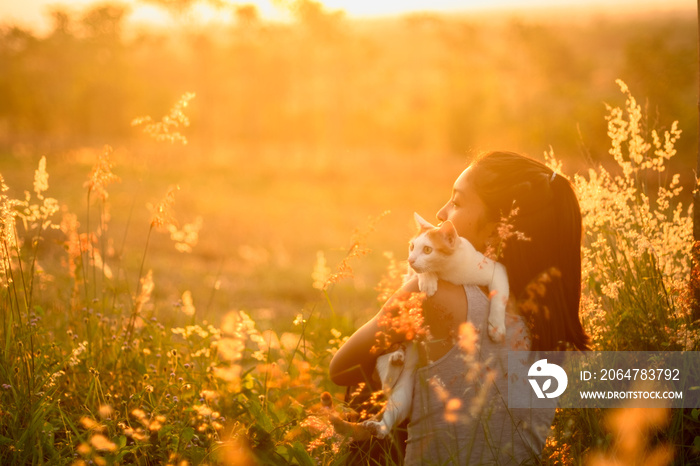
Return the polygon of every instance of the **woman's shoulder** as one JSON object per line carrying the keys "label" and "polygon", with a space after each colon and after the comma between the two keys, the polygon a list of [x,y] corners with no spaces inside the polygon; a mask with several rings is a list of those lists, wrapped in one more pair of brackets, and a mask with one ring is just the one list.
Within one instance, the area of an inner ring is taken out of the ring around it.
{"label": "woman's shoulder", "polygon": [[[437,290],[433,295],[424,297],[424,308],[438,308],[448,310],[457,310],[461,312],[466,309],[467,297],[464,286],[451,283],[443,280],[439,280]],[[405,283],[401,289],[402,294],[418,293],[420,291],[417,277],[413,277]]]}

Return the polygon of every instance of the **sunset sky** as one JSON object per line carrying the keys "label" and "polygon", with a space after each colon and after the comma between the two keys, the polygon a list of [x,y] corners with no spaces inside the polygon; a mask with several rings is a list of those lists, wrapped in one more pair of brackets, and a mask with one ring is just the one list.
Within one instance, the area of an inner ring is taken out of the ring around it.
{"label": "sunset sky", "polygon": [[[329,10],[343,9],[350,18],[360,18],[384,16],[420,11],[459,12],[498,10],[544,10],[572,6],[599,11],[612,11],[619,8],[636,11],[646,9],[695,8],[695,0],[412,0],[390,1],[364,0],[326,0],[322,2]],[[43,32],[49,25],[49,11],[56,6],[64,7],[71,11],[81,11],[91,4],[96,4],[100,0],[22,0],[20,1],[0,1],[0,24],[12,23]],[[129,5],[131,10],[130,19],[136,23],[145,23],[166,24],[169,20],[167,14],[159,8],[137,0],[123,0],[114,2]],[[230,4],[255,4],[264,18],[274,20],[285,20],[285,13],[274,4],[281,1],[267,0],[252,0],[236,1],[224,0]],[[221,10],[217,10],[202,4],[198,9],[197,16],[205,21],[226,22],[231,13]]]}

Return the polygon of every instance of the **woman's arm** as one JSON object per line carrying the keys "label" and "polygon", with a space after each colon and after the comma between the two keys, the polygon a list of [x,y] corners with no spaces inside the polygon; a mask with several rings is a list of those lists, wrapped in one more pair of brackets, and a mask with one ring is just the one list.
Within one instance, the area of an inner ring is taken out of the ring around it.
{"label": "woman's arm", "polygon": [[[387,322],[395,312],[397,301],[405,299],[412,293],[419,292],[417,278],[412,278],[387,301],[377,315],[355,332],[338,350],[331,361],[329,369],[330,378],[337,385],[347,386],[371,380],[377,357],[393,343],[405,341],[404,335],[381,324]],[[387,338],[378,338],[379,334]]]}
{"label": "woman's arm", "polygon": [[[372,319],[354,333],[349,339],[337,352],[331,361],[329,369],[330,378],[336,384],[345,386],[370,381],[374,370],[377,357],[388,349],[391,344],[406,341],[406,335],[386,325],[396,313],[398,302],[419,291],[417,278],[414,277],[395,293]],[[456,341],[459,325],[467,320],[467,301],[464,287],[440,280],[436,294],[422,301],[423,323],[430,332],[426,347],[428,359],[438,360]]]}

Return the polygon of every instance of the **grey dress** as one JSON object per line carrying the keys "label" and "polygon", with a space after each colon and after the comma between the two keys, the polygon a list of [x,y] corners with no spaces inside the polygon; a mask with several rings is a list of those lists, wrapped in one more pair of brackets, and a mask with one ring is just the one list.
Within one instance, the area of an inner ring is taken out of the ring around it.
{"label": "grey dress", "polygon": [[529,333],[522,316],[506,314],[506,343],[494,344],[487,335],[488,299],[477,286],[465,286],[468,303],[468,320],[480,335],[478,348],[470,354],[456,344],[440,359],[418,369],[415,381],[405,460],[406,465],[444,465],[521,464],[536,463],[545,443],[555,412],[555,407],[544,409],[508,409],[508,385],[507,374],[509,350],[526,351],[531,347]]}

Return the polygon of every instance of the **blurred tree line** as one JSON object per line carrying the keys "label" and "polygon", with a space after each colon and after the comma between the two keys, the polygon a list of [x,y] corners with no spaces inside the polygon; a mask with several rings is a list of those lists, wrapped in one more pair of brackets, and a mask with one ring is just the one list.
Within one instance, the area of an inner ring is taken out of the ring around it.
{"label": "blurred tree line", "polygon": [[691,167],[696,144],[697,37],[695,12],[646,17],[543,21],[516,18],[492,20],[471,17],[416,14],[393,19],[352,21],[309,0],[295,1],[293,23],[274,23],[262,20],[254,6],[235,6],[235,23],[225,27],[184,27],[168,30],[130,31],[125,24],[126,12],[120,5],[99,5],[78,14],[54,10],[52,31],[43,38],[12,24],[0,28],[0,145],[7,150],[17,143],[46,143],[60,148],[125,140],[135,134],[129,123],[134,117],[146,114],[159,118],[186,90],[198,94],[191,107],[190,139],[209,147],[228,144],[263,145],[300,145],[323,155],[358,146],[428,154],[464,154],[488,148],[507,148],[539,155],[551,145],[561,158],[586,155],[594,159],[607,153],[604,101],[618,106],[622,101],[614,80],[621,77],[639,100],[648,100],[650,113],[658,116],[657,127],[679,119],[685,134],[678,146],[681,159]]}

